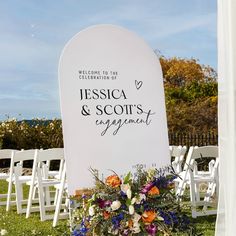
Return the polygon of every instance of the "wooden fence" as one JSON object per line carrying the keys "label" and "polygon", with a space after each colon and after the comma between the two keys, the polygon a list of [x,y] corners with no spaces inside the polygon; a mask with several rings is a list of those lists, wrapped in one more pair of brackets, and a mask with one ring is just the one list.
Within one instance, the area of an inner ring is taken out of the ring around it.
{"label": "wooden fence", "polygon": [[193,134],[178,133],[169,133],[169,144],[172,145],[184,145],[188,147],[191,146],[201,146],[214,145],[218,145],[218,134],[214,133]]}

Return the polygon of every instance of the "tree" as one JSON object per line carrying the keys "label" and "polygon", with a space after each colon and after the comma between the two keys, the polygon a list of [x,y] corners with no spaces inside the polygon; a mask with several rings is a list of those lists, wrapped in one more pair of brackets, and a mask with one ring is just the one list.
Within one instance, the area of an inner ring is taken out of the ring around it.
{"label": "tree", "polygon": [[163,72],[165,92],[168,126],[170,132],[184,132],[199,133],[211,131],[217,131],[217,78],[217,74],[215,70],[209,66],[201,65],[199,63],[196,59],[184,59],[175,57],[171,58],[166,58],[161,55],[160,60]]}

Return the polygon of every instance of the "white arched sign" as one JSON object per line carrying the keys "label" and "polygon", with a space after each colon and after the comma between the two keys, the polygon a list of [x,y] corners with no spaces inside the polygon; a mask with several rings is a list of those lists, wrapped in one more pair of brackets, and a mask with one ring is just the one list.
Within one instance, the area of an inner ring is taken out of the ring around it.
{"label": "white arched sign", "polygon": [[69,193],[73,194],[76,189],[90,187],[94,182],[88,169],[91,167],[106,175],[112,173],[107,170],[112,170],[121,175],[131,170],[135,164],[144,164],[148,167],[155,163],[159,168],[170,164],[165,106],[162,73],[159,61],[152,49],[140,38],[133,33],[121,27],[110,25],[98,25],[86,29],[80,32],[71,39],[65,47],[60,59],[59,72],[60,93],[65,153],[66,158]]}

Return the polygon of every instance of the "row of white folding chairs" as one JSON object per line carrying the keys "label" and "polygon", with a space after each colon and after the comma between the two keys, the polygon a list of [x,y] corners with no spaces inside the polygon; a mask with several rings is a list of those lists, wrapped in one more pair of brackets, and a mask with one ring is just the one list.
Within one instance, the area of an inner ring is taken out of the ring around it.
{"label": "row of white folding chairs", "polygon": [[[1,179],[5,179],[8,183],[8,194],[1,194],[0,197],[5,198],[7,197],[7,202],[1,202],[1,205],[6,204],[6,210],[9,211],[11,205],[16,203],[17,209],[17,214],[26,213],[27,219],[32,211],[40,211],[40,218],[43,222],[43,220],[51,219],[54,217],[57,219],[55,225],[59,217],[59,211],[56,216],[54,213],[51,215],[46,214],[47,210],[51,210],[55,209],[58,201],[61,205],[62,198],[62,191],[60,192],[61,183],[65,181],[65,170],[64,153],[62,148],[53,148],[55,149],[39,150],[24,150],[20,151],[14,150],[0,150],[0,159],[11,159],[10,170],[8,174],[4,173],[0,174]],[[32,175],[22,175],[23,163],[25,161],[29,161],[29,159],[33,161]],[[57,172],[49,170],[49,165],[52,160],[60,160],[60,167]],[[28,184],[30,188],[28,199],[23,200],[23,184]],[[56,189],[56,192],[53,204],[51,204],[51,200],[49,188],[53,185]],[[32,203],[36,201],[35,196],[36,190],[38,194],[39,207],[33,207]],[[15,193],[12,193],[12,186],[15,185]],[[68,216],[68,214],[60,215],[60,216],[64,218]],[[12,196],[15,196],[16,200],[14,201],[12,200]],[[23,208],[23,204],[27,204],[27,208]],[[61,199],[58,198],[59,195]],[[59,208],[61,208],[60,204]]]}
{"label": "row of white folding chairs", "polygon": [[[189,185],[190,189],[190,197],[192,208],[192,217],[202,216],[207,215],[216,214],[217,210],[208,209],[213,205],[212,199],[215,194],[217,200],[218,196],[219,180],[218,171],[219,165],[218,150],[218,146],[206,146],[200,147],[194,146],[196,147],[190,147],[187,155],[183,170],[178,174],[179,178],[175,179],[176,187],[176,196],[180,199],[183,195],[187,185]],[[197,166],[197,162],[201,157],[203,161],[205,158],[209,158],[213,159],[209,162],[207,171],[199,171]],[[203,200],[200,197],[200,192],[199,188],[203,183],[207,184],[207,189],[205,192]],[[203,206],[201,210],[197,210],[199,206]]]}

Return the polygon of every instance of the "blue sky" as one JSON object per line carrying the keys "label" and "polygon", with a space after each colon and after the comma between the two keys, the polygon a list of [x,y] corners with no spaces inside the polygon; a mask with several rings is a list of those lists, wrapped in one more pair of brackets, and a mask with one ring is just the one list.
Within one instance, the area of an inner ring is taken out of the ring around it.
{"label": "blue sky", "polygon": [[79,31],[91,25],[104,23],[121,25],[137,33],[154,49],[158,50],[167,57],[177,56],[187,58],[193,57],[199,59],[200,63],[209,65],[216,69],[217,57],[216,18],[217,4],[215,0],[91,0],[0,0],[0,120],[6,119],[6,115],[20,119],[30,119],[34,117],[47,118],[60,118],[60,111],[57,72],[58,63],[60,54],[66,42]]}

